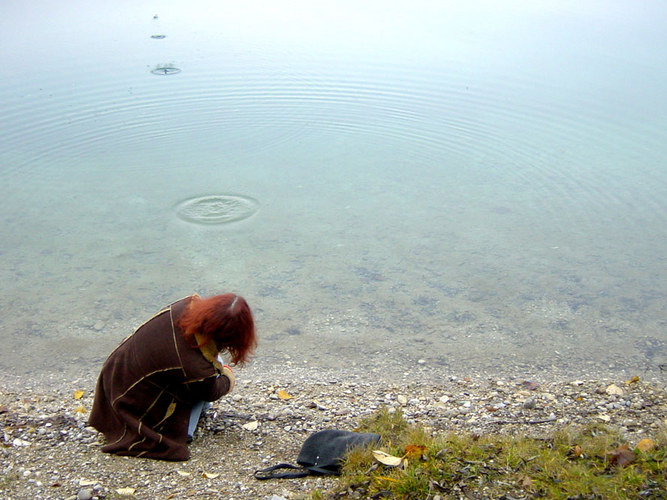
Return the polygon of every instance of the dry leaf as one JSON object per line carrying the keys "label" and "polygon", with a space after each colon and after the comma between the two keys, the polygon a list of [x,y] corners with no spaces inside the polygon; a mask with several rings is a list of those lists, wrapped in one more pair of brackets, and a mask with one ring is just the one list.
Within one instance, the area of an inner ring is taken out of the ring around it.
{"label": "dry leaf", "polygon": [[629,384],[637,383],[640,381],[640,377],[638,376],[633,376],[631,379],[627,380],[626,379],[626,384],[631,385]]}
{"label": "dry leaf", "polygon": [[655,447],[655,442],[650,439],[647,438],[640,440],[636,447],[636,449],[642,452],[646,452],[649,451]]}
{"label": "dry leaf", "polygon": [[383,480],[387,481],[394,482],[398,483],[400,481],[396,479],[386,476],[376,476],[375,479],[379,480]]}
{"label": "dry leaf", "polygon": [[251,431],[252,431],[257,429],[259,425],[259,422],[257,421],[252,421],[241,426],[246,430]]}
{"label": "dry leaf", "polygon": [[208,479],[214,479],[221,475],[219,474],[221,473],[213,473],[203,472],[202,475],[203,478]]}
{"label": "dry leaf", "polygon": [[75,390],[73,394],[74,399],[77,400],[81,399],[85,393],[84,391],[80,390]]}
{"label": "dry leaf", "polygon": [[404,460],[402,457],[398,457],[390,455],[380,450],[373,450],[372,452],[374,457],[380,462],[385,465],[394,467],[398,466],[402,464]]}
{"label": "dry leaf", "polygon": [[583,456],[583,452],[582,448],[578,445],[574,445],[568,452],[568,456],[572,457],[579,458]]}
{"label": "dry leaf", "polygon": [[620,467],[624,467],[631,463],[635,460],[635,456],[633,452],[629,450],[628,446],[629,445],[625,444],[620,446],[615,450],[611,453],[608,454],[608,457],[610,465],[614,465]]}
{"label": "dry leaf", "polygon": [[531,490],[533,488],[534,484],[533,479],[528,476],[525,475],[520,478],[520,482],[522,487],[527,490]]}
{"label": "dry leaf", "polygon": [[411,457],[418,457],[424,454],[426,450],[426,447],[422,445],[407,445],[405,448],[405,455]]}
{"label": "dry leaf", "polygon": [[97,484],[98,481],[94,480],[90,480],[82,478],[82,479],[79,480],[79,486],[91,486]]}
{"label": "dry leaf", "polygon": [[192,474],[189,472],[184,471],[180,470],[175,471],[180,475],[183,476],[189,476]]}
{"label": "dry leaf", "polygon": [[120,488],[116,489],[116,491],[119,495],[124,496],[130,496],[134,495],[135,489],[130,487],[125,487],[127,488]]}
{"label": "dry leaf", "polygon": [[277,392],[279,398],[283,400],[292,399],[293,397],[287,391],[283,390],[279,390],[278,393]]}
{"label": "dry leaf", "polygon": [[82,406],[80,406],[74,409],[75,414],[76,413],[82,413],[82,414],[86,413],[87,410]]}

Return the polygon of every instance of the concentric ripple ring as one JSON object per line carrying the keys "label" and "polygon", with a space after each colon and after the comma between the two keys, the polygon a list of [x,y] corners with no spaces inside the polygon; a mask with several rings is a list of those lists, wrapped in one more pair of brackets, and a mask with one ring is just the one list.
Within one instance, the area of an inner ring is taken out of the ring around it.
{"label": "concentric ripple ring", "polygon": [[181,69],[174,66],[168,65],[159,65],[150,71],[152,74],[159,75],[172,75],[180,73]]}
{"label": "concentric ripple ring", "polygon": [[255,199],[247,196],[234,194],[213,194],[189,198],[181,201],[175,205],[176,214],[185,221],[192,223],[209,225],[220,224],[225,224],[242,220],[251,216],[259,210],[260,203]]}

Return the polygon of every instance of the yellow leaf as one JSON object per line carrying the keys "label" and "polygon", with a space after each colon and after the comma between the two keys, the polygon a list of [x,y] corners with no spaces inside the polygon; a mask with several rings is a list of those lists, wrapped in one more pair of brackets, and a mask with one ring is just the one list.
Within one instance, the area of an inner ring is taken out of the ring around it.
{"label": "yellow leaf", "polygon": [[76,413],[82,413],[82,414],[86,413],[87,410],[82,406],[80,406],[74,409],[75,414]]}
{"label": "yellow leaf", "polygon": [[405,449],[405,452],[406,456],[413,457],[418,457],[424,454],[426,450],[426,447],[422,445],[407,445]]}
{"label": "yellow leaf", "polygon": [[380,450],[373,450],[372,452],[374,457],[380,462],[385,465],[394,467],[398,466],[402,464],[404,459],[402,457],[398,457],[390,455]]}
{"label": "yellow leaf", "polygon": [[74,390],[73,396],[75,400],[78,400],[82,398],[84,394],[84,391],[80,390],[76,390],[75,392]]}
{"label": "yellow leaf", "polygon": [[394,482],[398,483],[400,481],[397,479],[385,476],[378,476],[374,478],[378,480],[383,480],[387,481]]}
{"label": "yellow leaf", "polygon": [[128,487],[124,488],[120,488],[116,489],[116,491],[119,495],[124,496],[130,496],[134,495],[135,489],[133,488]]}
{"label": "yellow leaf", "polygon": [[182,476],[186,476],[186,477],[191,475],[191,473],[186,471],[179,470],[175,471],[180,475]]}
{"label": "yellow leaf", "polygon": [[636,449],[642,452],[645,452],[649,451],[654,448],[655,444],[656,443],[652,440],[647,438],[640,440],[636,447]]}
{"label": "yellow leaf", "polygon": [[203,478],[208,479],[214,479],[216,478],[221,474],[217,473],[213,473],[203,472],[202,475]]}
{"label": "yellow leaf", "polygon": [[631,385],[629,384],[637,383],[640,381],[640,377],[638,376],[633,376],[631,379],[627,380],[626,379],[626,384]]}
{"label": "yellow leaf", "polygon": [[279,390],[278,393],[278,397],[283,400],[290,399],[294,398],[286,391],[284,390]]}

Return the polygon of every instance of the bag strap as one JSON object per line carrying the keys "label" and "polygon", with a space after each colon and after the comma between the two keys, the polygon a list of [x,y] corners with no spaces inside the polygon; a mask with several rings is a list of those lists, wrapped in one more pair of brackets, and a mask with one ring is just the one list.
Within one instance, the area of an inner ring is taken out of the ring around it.
{"label": "bag strap", "polygon": [[[289,478],[287,479],[304,477],[309,475],[309,471],[303,467],[296,466],[288,463],[282,463],[263,469],[254,471],[253,475],[256,479],[261,480],[283,478]],[[299,472],[288,472],[278,473],[272,472],[281,469],[293,469]]]}

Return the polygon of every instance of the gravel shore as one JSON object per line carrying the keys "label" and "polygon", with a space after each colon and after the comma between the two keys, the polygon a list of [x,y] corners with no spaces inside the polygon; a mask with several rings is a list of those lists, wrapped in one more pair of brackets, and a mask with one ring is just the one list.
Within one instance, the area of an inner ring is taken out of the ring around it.
{"label": "gravel shore", "polygon": [[423,372],[361,372],[351,375],[340,371],[318,372],[315,379],[311,369],[288,367],[278,370],[254,365],[240,372],[235,392],[213,404],[201,423],[191,447],[192,457],[188,462],[167,462],[111,456],[100,452],[101,436],[85,424],[92,403],[95,375],[64,381],[53,375],[47,380],[4,377],[0,382],[0,405],[2,469],[0,497],[7,499],[177,499],[297,499],[318,488],[325,490],[335,484],[336,478],[312,477],[288,480],[258,481],[251,476],[254,470],[281,462],[295,462],[301,444],[310,433],[327,428],[354,429],[360,418],[384,406],[402,409],[406,419],[435,430],[462,430],[480,433],[500,432],[544,435],[564,425],[600,422],[623,429],[631,443],[658,433],[665,425],[667,395],[664,380],[591,380],[541,380],[507,377],[448,376],[435,380],[426,378]]}

